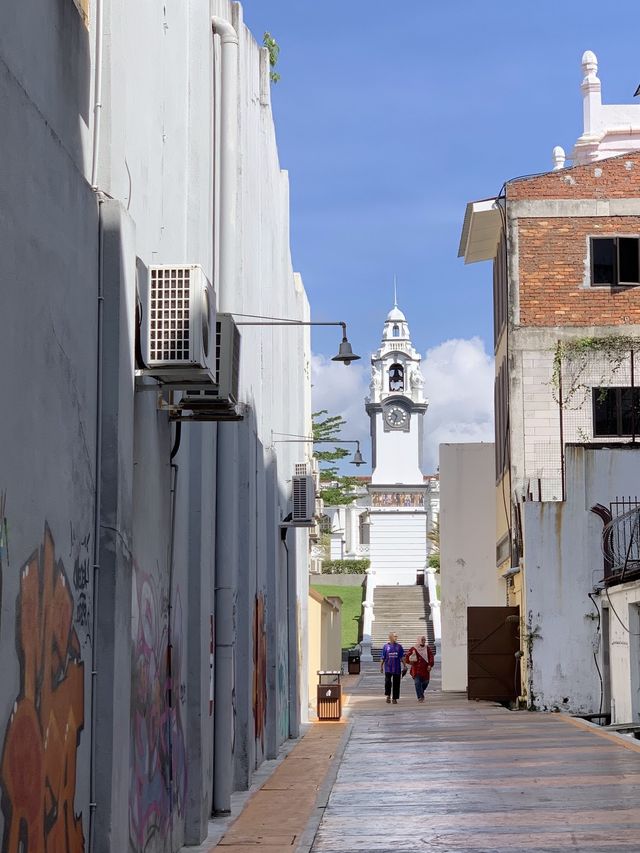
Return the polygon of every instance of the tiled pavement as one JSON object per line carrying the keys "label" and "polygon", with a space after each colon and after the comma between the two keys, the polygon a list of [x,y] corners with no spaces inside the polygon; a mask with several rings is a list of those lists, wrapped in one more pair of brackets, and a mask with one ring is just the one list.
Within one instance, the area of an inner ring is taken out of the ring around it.
{"label": "tiled pavement", "polygon": [[494,704],[470,702],[461,694],[441,694],[436,673],[424,704],[417,704],[410,679],[404,679],[399,705],[385,705],[378,667],[369,665],[353,686],[347,710],[348,724],[315,724],[252,798],[216,848],[230,853],[290,851],[320,853],[418,853],[554,853],[561,851],[576,853],[640,853],[640,743],[607,734],[558,714],[513,713]]}
{"label": "tiled pavement", "polygon": [[425,705],[418,705],[405,678],[399,706],[385,706],[380,699],[380,675],[369,669],[351,700],[353,728],[312,849],[313,853],[354,853],[360,851],[399,853],[527,853],[640,851],[640,743],[623,741],[558,714],[515,713],[489,703],[468,702],[462,694],[441,694],[434,680]]}

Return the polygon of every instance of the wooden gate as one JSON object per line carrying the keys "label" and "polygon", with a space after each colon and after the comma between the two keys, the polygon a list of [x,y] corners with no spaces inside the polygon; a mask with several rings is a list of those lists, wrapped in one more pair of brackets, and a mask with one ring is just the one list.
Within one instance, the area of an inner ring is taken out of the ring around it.
{"label": "wooden gate", "polygon": [[520,691],[520,672],[518,651],[520,647],[519,634],[519,607],[479,607],[467,607],[468,665],[468,699],[477,699],[503,702],[515,700]]}

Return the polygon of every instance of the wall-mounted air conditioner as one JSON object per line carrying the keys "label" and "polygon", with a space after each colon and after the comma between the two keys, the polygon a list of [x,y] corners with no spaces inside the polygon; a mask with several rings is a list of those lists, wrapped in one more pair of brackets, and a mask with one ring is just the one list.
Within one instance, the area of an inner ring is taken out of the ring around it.
{"label": "wall-mounted air conditioner", "polygon": [[[239,407],[239,382],[241,343],[240,333],[230,313],[218,313],[216,318],[215,357],[215,373],[217,380],[210,388],[186,393],[181,400],[182,408],[204,416],[207,411],[222,416],[226,410],[229,419],[238,419],[242,416]],[[213,419],[223,419],[221,416]]]}
{"label": "wall-mounted air conditioner", "polygon": [[153,265],[149,267],[148,285],[144,307],[142,346],[146,373],[175,388],[207,387],[216,381],[216,331],[215,294],[200,265]]}
{"label": "wall-mounted air conditioner", "polygon": [[294,475],[292,479],[292,497],[293,505],[291,521],[293,525],[297,524],[313,525],[315,512],[315,487],[313,474],[305,474],[303,475]]}

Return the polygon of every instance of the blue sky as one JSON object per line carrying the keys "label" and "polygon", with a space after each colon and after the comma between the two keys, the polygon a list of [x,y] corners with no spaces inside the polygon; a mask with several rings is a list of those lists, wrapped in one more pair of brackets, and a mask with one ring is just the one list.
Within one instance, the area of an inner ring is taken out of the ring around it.
{"label": "blue sky", "polygon": [[[378,345],[384,317],[391,304],[393,273],[398,275],[399,303],[409,319],[414,345],[423,353],[453,339],[480,339],[476,345],[492,354],[491,269],[487,263],[465,267],[456,254],[466,201],[496,194],[506,178],[551,169],[551,149],[559,143],[569,152],[582,129],[580,57],[587,48],[598,54],[604,102],[629,103],[640,80],[637,43],[639,12],[638,1],[618,0],[607,9],[594,0],[526,3],[515,0],[450,0],[409,0],[396,4],[359,0],[344,3],[297,0],[243,0],[245,20],[258,40],[268,29],[280,44],[279,81],[271,90],[281,164],[290,174],[293,267],[302,274],[315,319],[346,319],[353,345],[367,366],[369,352]],[[333,330],[313,331],[313,351],[332,356],[337,341]]]}

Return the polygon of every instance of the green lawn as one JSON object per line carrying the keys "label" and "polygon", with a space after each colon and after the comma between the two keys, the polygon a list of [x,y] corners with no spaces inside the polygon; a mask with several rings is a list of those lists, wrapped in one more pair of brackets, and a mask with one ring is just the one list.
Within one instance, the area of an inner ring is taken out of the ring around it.
{"label": "green lawn", "polygon": [[339,596],[342,600],[341,616],[342,636],[342,648],[350,648],[359,642],[358,632],[359,628],[359,622],[362,612],[362,605],[364,590],[364,586],[312,585],[313,589],[325,596]]}

